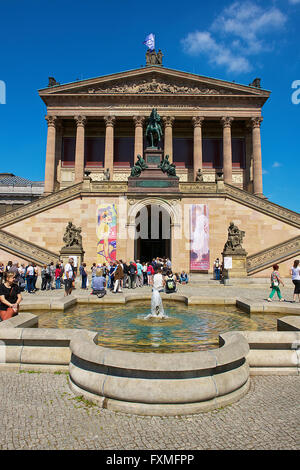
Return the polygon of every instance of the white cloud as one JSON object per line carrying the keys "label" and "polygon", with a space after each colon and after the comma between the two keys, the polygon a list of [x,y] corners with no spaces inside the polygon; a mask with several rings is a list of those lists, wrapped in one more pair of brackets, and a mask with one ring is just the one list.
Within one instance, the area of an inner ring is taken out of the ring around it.
{"label": "white cloud", "polygon": [[198,55],[204,53],[208,55],[211,62],[217,65],[224,65],[232,72],[240,72],[238,71],[246,72],[251,69],[250,63],[243,57],[232,53],[230,49],[219,43],[212,37],[211,33],[206,31],[202,32],[197,31],[193,33],[189,33],[187,37],[182,40],[183,45],[186,52],[192,55]]}
{"label": "white cloud", "polygon": [[293,5],[298,4],[300,4],[300,0],[289,0],[289,3]]}
{"label": "white cloud", "polygon": [[262,170],[262,174],[264,175],[269,173],[267,170],[263,169]]}
{"label": "white cloud", "polygon": [[278,162],[274,162],[272,166],[272,168],[277,168],[282,166],[282,164]]}
{"label": "white cloud", "polygon": [[226,66],[228,71],[240,73],[247,72],[252,69],[248,56],[255,55],[272,50],[272,46],[265,38],[268,33],[278,31],[285,25],[287,18],[285,14],[275,7],[264,8],[251,1],[242,2],[236,1],[226,8],[225,8],[213,22],[207,31],[196,31],[188,34],[182,41],[183,47],[186,53],[193,55],[198,55],[203,54],[207,55],[210,62],[222,66]]}

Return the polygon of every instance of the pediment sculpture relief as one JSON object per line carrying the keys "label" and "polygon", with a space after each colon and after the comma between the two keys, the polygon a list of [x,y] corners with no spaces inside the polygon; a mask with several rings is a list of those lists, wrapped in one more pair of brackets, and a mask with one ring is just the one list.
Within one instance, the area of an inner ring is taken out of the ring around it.
{"label": "pediment sculpture relief", "polygon": [[221,89],[207,87],[204,85],[187,85],[184,83],[175,83],[167,82],[155,79],[150,80],[152,81],[144,80],[128,83],[123,82],[112,86],[103,87],[99,88],[89,89],[89,93],[175,93],[201,94],[210,95],[231,95],[235,93],[226,89]]}

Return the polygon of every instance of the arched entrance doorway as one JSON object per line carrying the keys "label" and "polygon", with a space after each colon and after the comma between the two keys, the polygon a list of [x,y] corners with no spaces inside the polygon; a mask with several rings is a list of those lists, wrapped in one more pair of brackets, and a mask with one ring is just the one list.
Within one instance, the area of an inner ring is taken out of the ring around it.
{"label": "arched entrance doorway", "polygon": [[166,257],[171,258],[171,218],[169,212],[162,206],[156,204],[153,204],[142,207],[137,213],[135,219],[135,259],[138,259],[142,262],[150,261],[154,258],[159,257],[161,258]]}

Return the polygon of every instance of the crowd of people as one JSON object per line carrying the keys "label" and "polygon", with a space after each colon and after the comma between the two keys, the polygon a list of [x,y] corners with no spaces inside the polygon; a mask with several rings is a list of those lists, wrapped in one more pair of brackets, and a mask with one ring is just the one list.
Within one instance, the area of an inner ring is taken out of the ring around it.
{"label": "crowd of people", "polygon": [[[89,271],[86,263],[82,263],[78,271],[73,258],[70,258],[64,266],[62,262],[56,263],[52,262],[39,268],[35,263],[21,264],[9,261],[6,266],[0,262],[0,318],[4,320],[10,318],[18,313],[20,303],[22,299],[21,292],[25,291],[33,295],[37,290],[37,279],[41,278],[40,290],[47,290],[60,289],[64,286],[66,296],[70,295],[75,287],[75,280],[79,275],[81,279],[81,289],[88,290],[89,276],[91,279],[91,293],[101,297],[109,290],[115,293],[121,292],[125,289],[133,289],[146,286],[168,293],[176,292],[178,284],[189,284],[189,275],[184,271],[180,273],[172,273],[172,264],[169,258],[156,258],[149,262],[132,261],[128,262],[120,260],[108,263],[99,264],[93,263]],[[280,289],[280,285],[285,286],[279,274],[279,266],[274,263],[271,275],[271,292],[267,299],[270,303],[276,293],[280,301],[284,301]],[[293,302],[300,301],[300,260],[295,260],[290,272],[294,288]],[[219,280],[222,274],[222,266],[218,257],[214,263],[214,271],[215,279]]]}
{"label": "crowd of people", "polygon": [[[140,260],[127,262],[122,260],[118,260],[114,262],[99,264],[93,263],[91,270],[91,283],[92,293],[97,293],[97,295],[104,295],[105,288],[110,289],[113,293],[122,292],[122,289],[133,289],[145,286],[154,286],[154,278],[155,274],[161,275],[165,284],[165,289],[167,293],[176,292],[178,283],[182,284],[186,284],[190,281],[188,275],[184,270],[180,273],[173,273],[170,258],[156,258],[149,262],[140,262]],[[88,273],[86,263],[83,263],[79,270],[82,280],[81,289],[87,289]]]}

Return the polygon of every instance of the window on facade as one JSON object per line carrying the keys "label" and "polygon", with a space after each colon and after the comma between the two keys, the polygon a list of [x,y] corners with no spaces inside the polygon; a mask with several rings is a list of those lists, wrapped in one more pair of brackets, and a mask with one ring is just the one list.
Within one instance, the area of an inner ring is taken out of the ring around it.
{"label": "window on facade", "polygon": [[222,168],[223,164],[223,140],[218,138],[204,138],[202,142],[202,150],[203,168]]}
{"label": "window on facade", "polygon": [[191,168],[193,165],[193,139],[186,137],[173,137],[173,161],[177,166],[181,166],[187,168]]}
{"label": "window on facade", "polygon": [[105,137],[86,137],[85,142],[85,167],[104,167],[105,143]]}
{"label": "window on facade", "polygon": [[75,149],[76,141],[75,137],[63,137],[62,146],[62,166],[65,167],[74,167],[75,163]]}
{"label": "window on facade", "polygon": [[232,164],[233,168],[245,168],[245,139],[241,138],[233,138],[232,141]]}
{"label": "window on facade", "polygon": [[134,137],[114,137],[114,166],[125,167],[132,167],[134,164]]}

